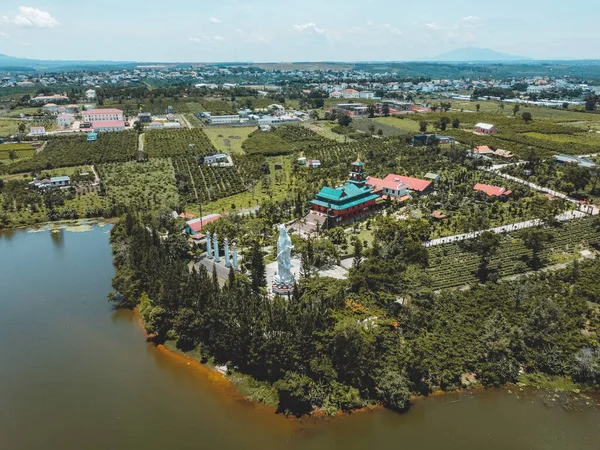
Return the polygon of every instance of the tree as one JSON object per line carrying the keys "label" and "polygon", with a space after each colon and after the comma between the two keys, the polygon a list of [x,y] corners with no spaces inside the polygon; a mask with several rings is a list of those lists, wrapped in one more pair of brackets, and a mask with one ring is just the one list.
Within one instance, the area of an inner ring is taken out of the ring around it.
{"label": "tree", "polygon": [[338,118],[338,123],[340,126],[344,126],[346,127],[350,125],[352,121],[352,117],[346,114],[341,114]]}
{"label": "tree", "polygon": [[529,112],[526,112],[522,113],[522,119],[527,123],[528,123],[532,121],[532,114]]}
{"label": "tree", "polygon": [[389,106],[390,105],[384,104],[382,108],[382,114],[386,117],[388,117],[390,114],[390,110]]}
{"label": "tree", "polygon": [[371,104],[367,106],[368,116],[370,118],[374,118],[376,110],[374,105]]}
{"label": "tree", "polygon": [[552,239],[552,234],[546,230],[539,228],[531,228],[524,231],[521,237],[526,248],[532,251],[532,256],[529,262],[532,269],[537,270],[542,266],[542,262],[540,256],[541,251],[544,249],[545,244]]}
{"label": "tree", "polygon": [[368,128],[371,135],[374,135],[375,133],[375,129],[376,131],[375,125],[372,123],[370,123]]}
{"label": "tree", "polygon": [[489,264],[492,257],[495,256],[500,245],[500,238],[498,234],[490,231],[485,231],[467,245],[481,257],[479,266],[477,271],[477,275],[481,282],[485,283],[493,271],[489,270]]}
{"label": "tree", "polygon": [[378,129],[377,131],[377,135],[379,136],[383,136],[383,131],[382,129]]}
{"label": "tree", "polygon": [[397,372],[395,371],[387,370],[382,377],[377,380],[377,385],[376,389],[379,399],[384,406],[393,410],[402,411],[406,409],[409,404],[410,392],[406,378]]}
{"label": "tree", "polygon": [[562,108],[566,110],[568,109],[569,105],[569,103],[565,102],[562,103]]}
{"label": "tree", "polygon": [[18,129],[20,133],[24,133],[26,130],[26,124],[24,123],[20,123],[18,127]]}
{"label": "tree", "polygon": [[17,159],[18,156],[15,150],[10,150],[9,153],[9,158],[11,161],[12,162]]}
{"label": "tree", "polygon": [[476,104],[476,111],[479,112],[480,110],[481,105],[480,104]]}
{"label": "tree", "polygon": [[452,128],[457,129],[460,127],[460,120],[457,118],[456,118],[452,120]]}
{"label": "tree", "polygon": [[445,131],[447,127],[447,126],[450,122],[450,118],[444,116],[440,118],[440,127],[442,131]]}
{"label": "tree", "polygon": [[251,285],[254,292],[260,292],[260,287],[266,287],[266,269],[262,250],[258,240],[254,240],[250,248],[248,258],[248,269],[250,273]]}
{"label": "tree", "polygon": [[520,106],[519,104],[515,104],[513,108],[513,116],[515,116],[520,110]]}
{"label": "tree", "polygon": [[363,247],[361,242],[360,239],[355,239],[354,242],[353,263],[353,264],[352,268],[359,269],[362,263],[363,258],[362,257],[362,251]]}
{"label": "tree", "polygon": [[599,98],[597,95],[590,95],[585,98],[585,110],[588,111],[594,111],[598,102]]}
{"label": "tree", "polygon": [[135,122],[134,126],[134,130],[139,134],[144,130],[144,126],[142,122],[138,120],[138,121]]}
{"label": "tree", "polygon": [[419,122],[419,126],[420,132],[425,133],[427,130],[428,123],[425,121],[423,120]]}

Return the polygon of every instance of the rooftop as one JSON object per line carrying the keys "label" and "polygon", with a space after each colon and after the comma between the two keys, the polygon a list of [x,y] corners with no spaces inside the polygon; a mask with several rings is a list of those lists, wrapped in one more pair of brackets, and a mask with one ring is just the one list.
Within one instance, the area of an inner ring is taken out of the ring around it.
{"label": "rooftop", "polygon": [[380,179],[372,177],[368,177],[366,181],[368,185],[391,189],[397,189],[400,184],[405,185],[408,189],[419,192],[423,192],[431,185],[431,181],[393,174],[389,174],[386,178]]}
{"label": "rooftop", "polygon": [[101,114],[123,114],[123,111],[113,108],[108,108],[106,109],[96,109],[88,110],[83,112],[84,115]]}
{"label": "rooftop", "polygon": [[93,122],[92,124],[92,128],[96,129],[97,128],[108,128],[123,127],[125,126],[124,121],[120,121],[116,120],[118,121],[103,121]]}
{"label": "rooftop", "polygon": [[474,186],[474,190],[483,192],[490,196],[500,196],[504,195],[508,196],[513,192],[503,187],[488,185],[478,183]]}
{"label": "rooftop", "polygon": [[206,225],[221,218],[221,214],[210,214],[201,218],[197,218],[186,222],[189,227],[196,233],[199,233],[205,225]]}

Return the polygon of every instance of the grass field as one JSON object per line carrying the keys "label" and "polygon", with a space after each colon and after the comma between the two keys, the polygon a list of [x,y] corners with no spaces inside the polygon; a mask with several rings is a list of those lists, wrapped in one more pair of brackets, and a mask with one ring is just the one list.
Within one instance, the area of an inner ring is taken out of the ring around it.
{"label": "grass field", "polygon": [[400,118],[394,117],[379,117],[374,119],[375,122],[385,125],[395,127],[410,133],[419,133],[419,120],[425,120],[427,116],[414,114],[412,115]]}
{"label": "grass field", "polygon": [[351,141],[351,139],[348,139],[344,136],[334,132],[331,130],[332,126],[329,122],[325,121],[321,121],[317,122],[303,122],[302,125],[325,138],[338,142],[342,143],[347,141]]}
{"label": "grass field", "polygon": [[132,206],[147,210],[155,210],[161,208],[175,208],[179,202],[179,195],[176,185],[175,174],[170,158],[156,158],[143,163],[131,162],[120,164],[107,164],[99,167],[100,175],[106,187],[108,197],[118,205],[125,206]]}
{"label": "grass field", "polygon": [[18,128],[19,122],[14,120],[0,120],[0,136],[8,136],[14,134],[18,132]]}
{"label": "grass field", "polygon": [[243,141],[247,139],[249,134],[255,131],[256,127],[204,127],[202,131],[207,135],[214,146],[218,151],[229,154],[244,154],[244,150],[242,148]]}
{"label": "grass field", "polygon": [[[40,177],[70,176],[84,172],[88,172],[93,178],[93,172],[90,165],[84,165],[82,166],[78,166],[59,168],[48,170],[44,170],[40,173]],[[0,179],[7,181],[20,180],[27,179],[29,182],[32,178],[30,173],[17,173],[15,174],[0,175]]]}

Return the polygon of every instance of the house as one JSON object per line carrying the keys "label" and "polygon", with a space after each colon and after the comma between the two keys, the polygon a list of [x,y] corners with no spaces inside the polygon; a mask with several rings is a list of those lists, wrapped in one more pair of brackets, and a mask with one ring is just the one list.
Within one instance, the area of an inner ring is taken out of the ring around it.
{"label": "house", "polygon": [[167,129],[168,128],[175,128],[173,129],[181,128],[181,124],[178,122],[166,122],[163,124],[163,128]]}
{"label": "house", "polygon": [[576,164],[580,167],[588,168],[592,168],[596,166],[595,162],[589,159],[563,154],[553,156],[556,163],[561,165]]}
{"label": "house", "polygon": [[428,191],[432,185],[431,181],[393,174],[390,174],[383,179],[372,177],[368,177],[366,182],[368,186],[372,187],[376,193],[393,197],[401,197],[408,194],[412,191],[417,193],[422,194]]}
{"label": "house", "polygon": [[90,89],[85,92],[86,98],[89,101],[93,101],[97,99],[96,91],[92,89]]}
{"label": "house", "polygon": [[370,100],[374,98],[374,93],[371,91],[361,91],[359,94],[359,98],[362,99],[366,99]]}
{"label": "house", "polygon": [[60,127],[70,127],[73,121],[73,116],[69,114],[65,113],[58,115],[57,120],[57,125]]}
{"label": "house", "polygon": [[501,149],[497,149],[494,153],[494,155],[499,157],[509,159],[507,158],[512,158],[513,156],[512,152]]}
{"label": "house", "polygon": [[123,121],[123,111],[116,109],[108,108],[110,109],[94,109],[82,112],[83,122],[96,122],[119,121]]}
{"label": "house", "polygon": [[43,113],[44,112],[54,114],[58,113],[58,105],[57,105],[53,103],[48,103],[41,107]]}
{"label": "house", "polygon": [[203,164],[212,165],[212,164],[227,163],[228,161],[228,156],[229,155],[220,153],[220,154],[209,155],[203,157]]}
{"label": "house", "polygon": [[321,161],[319,160],[308,160],[306,164],[308,167],[313,168],[317,168],[321,167]]}
{"label": "house", "polygon": [[124,131],[125,127],[124,121],[120,120],[110,120],[106,121],[100,121],[92,123],[92,127],[95,132],[115,132]]}
{"label": "house", "polygon": [[474,154],[481,155],[489,156],[494,154],[495,152],[488,146],[477,146],[473,151]]}
{"label": "house", "polygon": [[450,136],[445,136],[434,134],[414,134],[410,145],[417,146],[426,146],[430,144],[435,140],[437,140],[438,144],[455,144],[455,138]]}
{"label": "house", "polygon": [[75,114],[79,113],[79,105],[75,104],[71,104],[69,105],[65,105],[64,108],[64,112],[68,113],[69,114]]}
{"label": "house", "polygon": [[149,129],[161,129],[163,128],[163,124],[160,122],[151,122],[149,125]]}
{"label": "house", "polygon": [[212,214],[198,218],[186,221],[185,232],[190,235],[193,236],[200,234],[204,226],[217,220],[221,218],[221,214]]}
{"label": "house", "polygon": [[297,163],[300,165],[306,165],[307,158],[302,156],[302,157],[297,158]]}
{"label": "house", "polygon": [[366,213],[375,205],[379,195],[373,193],[372,188],[366,185],[366,174],[363,162],[358,159],[353,163],[349,179],[344,185],[335,188],[327,187],[323,187],[314,200],[311,201],[312,209],[317,212],[326,213],[327,217],[338,223]]}
{"label": "house", "polygon": [[345,89],[342,94],[343,98],[350,99],[359,98],[360,96],[360,92],[354,89]]}
{"label": "house", "polygon": [[173,122],[175,119],[175,117],[173,113],[168,113],[166,117],[169,122]]}
{"label": "house", "polygon": [[330,99],[331,98],[340,98],[342,97],[342,93],[337,91],[334,91],[329,94]]}
{"label": "house", "polygon": [[230,124],[239,123],[240,121],[240,116],[238,115],[222,115],[220,116],[211,116],[209,120],[211,124]]}
{"label": "house", "polygon": [[424,178],[427,179],[431,180],[434,182],[439,182],[440,180],[440,175],[439,175],[435,173],[429,172],[425,174]]}
{"label": "house", "polygon": [[70,185],[70,176],[60,176],[58,177],[52,177],[48,179],[43,179],[41,180],[35,179],[28,185],[38,188],[63,187],[66,187]]}
{"label": "house", "polygon": [[143,112],[138,114],[138,121],[142,123],[151,123],[152,121],[152,117],[151,113],[147,112]]}
{"label": "house", "polygon": [[194,214],[182,212],[182,213],[179,214],[178,217],[186,219],[186,221],[192,220],[196,218],[196,217]]}
{"label": "house", "polygon": [[92,142],[97,141],[98,137],[98,134],[95,132],[88,132],[87,135],[87,140],[88,142]]}
{"label": "house", "polygon": [[28,135],[29,136],[46,136],[47,133],[46,132],[45,127],[41,126],[32,126],[31,128],[30,126],[30,131]]}
{"label": "house", "polygon": [[487,196],[495,196],[501,198],[505,198],[511,195],[512,191],[505,188],[477,183],[473,189],[476,191],[484,192]]}
{"label": "house", "polygon": [[272,128],[270,125],[264,124],[260,124],[259,127],[262,132],[269,132],[273,129]]}
{"label": "house", "polygon": [[497,129],[495,125],[491,124],[483,123],[478,123],[475,125],[474,132],[477,134],[488,135],[492,135],[497,133]]}

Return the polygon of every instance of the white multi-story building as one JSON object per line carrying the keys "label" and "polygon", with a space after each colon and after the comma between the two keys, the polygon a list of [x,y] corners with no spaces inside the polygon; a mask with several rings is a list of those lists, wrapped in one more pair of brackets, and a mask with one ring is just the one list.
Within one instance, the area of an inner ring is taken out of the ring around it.
{"label": "white multi-story building", "polygon": [[93,122],[92,127],[95,132],[115,132],[124,131],[125,127],[124,121],[120,120],[113,120],[109,121],[103,121]]}
{"label": "white multi-story building", "polygon": [[64,114],[59,114],[57,118],[57,125],[60,127],[70,127],[73,121],[73,116],[70,114],[62,113]]}
{"label": "white multi-story building", "polygon": [[58,112],[58,105],[57,105],[53,103],[48,103],[43,106],[42,107],[42,112],[45,112],[54,114]]}
{"label": "white multi-story building", "polygon": [[240,121],[240,116],[238,115],[223,115],[221,116],[211,116],[210,119],[211,124],[230,124],[239,123]]}
{"label": "white multi-story building", "polygon": [[45,136],[46,134],[46,132],[45,127],[41,126],[32,126],[30,129],[29,136]]}
{"label": "white multi-story building", "polygon": [[86,98],[89,102],[90,101],[96,100],[97,96],[96,95],[96,91],[92,89],[90,89],[86,91]]}
{"label": "white multi-story building", "polygon": [[95,109],[82,112],[83,122],[94,122],[117,121],[123,121],[123,111],[116,109]]}

